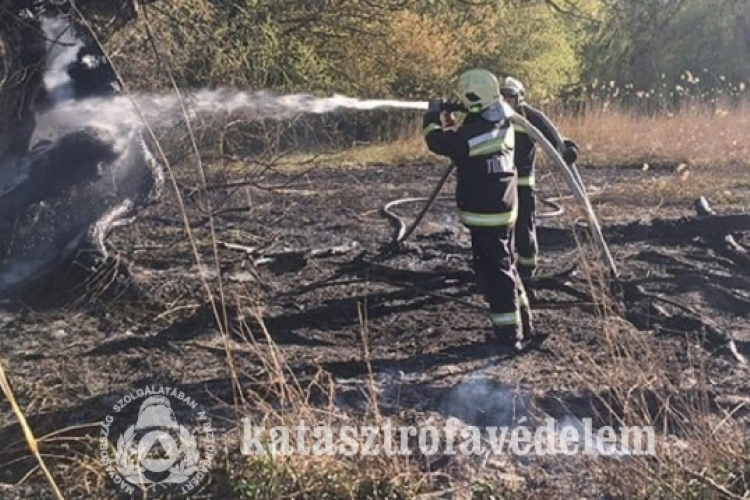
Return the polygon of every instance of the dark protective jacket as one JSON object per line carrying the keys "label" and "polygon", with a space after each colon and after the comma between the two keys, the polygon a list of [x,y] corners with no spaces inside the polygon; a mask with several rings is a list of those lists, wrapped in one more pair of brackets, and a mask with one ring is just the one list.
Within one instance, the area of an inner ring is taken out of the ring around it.
{"label": "dark protective jacket", "polygon": [[[515,151],[514,155],[515,165],[518,171],[518,185],[533,187],[535,183],[536,149],[536,143],[522,126],[514,124],[515,136]],[[561,151],[565,145],[559,141],[564,141],[564,137],[559,132],[548,117],[540,110],[526,103],[522,103],[516,111],[542,133],[555,149]]]}
{"label": "dark protective jacket", "polygon": [[461,220],[466,226],[500,226],[513,224],[517,216],[516,195],[515,191],[516,173],[513,163],[514,134],[513,129],[507,119],[497,122],[488,121],[480,115],[468,114],[462,125],[455,130],[443,130],[439,113],[429,112],[424,115],[423,122],[426,144],[433,153],[450,158],[456,166],[457,175],[456,200]]}

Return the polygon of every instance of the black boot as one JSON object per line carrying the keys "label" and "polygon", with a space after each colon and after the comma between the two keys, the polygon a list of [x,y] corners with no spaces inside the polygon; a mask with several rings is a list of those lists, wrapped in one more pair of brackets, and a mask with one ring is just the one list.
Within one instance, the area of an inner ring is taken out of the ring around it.
{"label": "black boot", "polygon": [[496,327],[493,328],[494,338],[493,346],[499,350],[501,354],[516,354],[522,347],[523,334],[518,326],[506,326]]}

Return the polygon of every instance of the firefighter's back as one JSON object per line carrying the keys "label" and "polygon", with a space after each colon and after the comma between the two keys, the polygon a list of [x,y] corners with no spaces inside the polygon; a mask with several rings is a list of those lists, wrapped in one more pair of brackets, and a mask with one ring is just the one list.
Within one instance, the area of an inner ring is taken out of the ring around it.
{"label": "firefighter's back", "polygon": [[468,146],[467,155],[456,160],[457,174],[457,190],[456,195],[458,207],[462,214],[464,222],[470,222],[471,214],[504,214],[508,216],[513,208],[513,194],[509,188],[514,184],[516,174],[513,160],[514,132],[507,120],[496,122],[490,121],[478,115],[468,115],[464,123],[457,129],[457,133],[464,138]]}

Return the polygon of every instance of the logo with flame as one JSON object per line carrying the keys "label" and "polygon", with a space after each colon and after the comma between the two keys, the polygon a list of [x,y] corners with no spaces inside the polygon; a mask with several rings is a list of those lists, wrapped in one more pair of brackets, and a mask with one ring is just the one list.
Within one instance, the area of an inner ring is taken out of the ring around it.
{"label": "logo with flame", "polygon": [[[117,486],[124,490],[140,487],[164,489],[176,489],[184,494],[197,487],[207,475],[215,453],[214,431],[205,411],[199,408],[194,400],[177,389],[164,387],[152,388],[148,387],[126,395],[113,407],[114,414],[108,415],[103,422],[100,440],[101,459],[108,475]],[[114,417],[127,406],[142,399],[135,422],[125,427],[129,422]],[[193,412],[187,415],[180,411],[183,407]],[[192,431],[192,423],[196,424]]]}
{"label": "logo with flame", "polygon": [[[185,427],[178,424],[169,399],[163,396],[148,397],[142,404],[136,424],[132,425],[119,437],[115,454],[117,469],[127,482],[137,485],[151,484],[155,482],[181,484],[186,482],[198,471],[199,453],[196,440],[192,432]],[[151,478],[149,473],[159,474],[169,472],[167,477],[158,481]]]}

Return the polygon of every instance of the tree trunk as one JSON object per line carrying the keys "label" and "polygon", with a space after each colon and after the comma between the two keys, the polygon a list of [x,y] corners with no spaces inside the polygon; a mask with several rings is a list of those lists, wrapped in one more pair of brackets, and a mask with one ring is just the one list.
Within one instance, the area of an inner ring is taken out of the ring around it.
{"label": "tree trunk", "polygon": [[0,39],[3,45],[2,58],[2,73],[0,77],[0,160],[24,155],[28,150],[35,124],[34,115],[34,102],[39,91],[42,86],[45,67],[45,39],[38,20],[23,13],[26,2],[18,1],[0,0]]}

